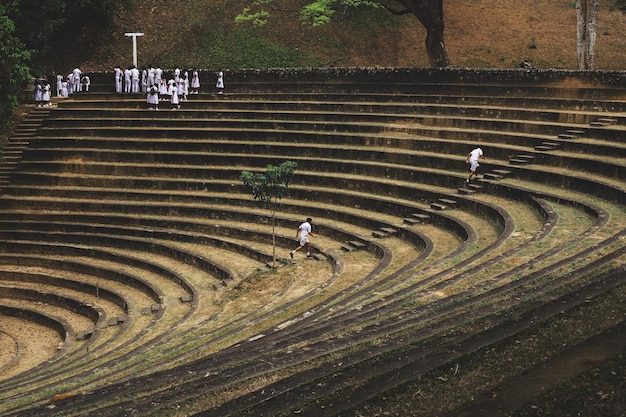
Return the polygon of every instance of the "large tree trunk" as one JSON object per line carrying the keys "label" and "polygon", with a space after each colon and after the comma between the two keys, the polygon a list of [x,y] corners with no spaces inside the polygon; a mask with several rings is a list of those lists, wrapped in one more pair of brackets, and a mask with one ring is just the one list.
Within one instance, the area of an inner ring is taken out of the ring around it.
{"label": "large tree trunk", "polygon": [[436,67],[445,67],[450,65],[444,43],[444,29],[443,0],[395,0],[414,14],[426,29],[427,33],[425,44],[431,66]]}
{"label": "large tree trunk", "polygon": [[577,20],[577,59],[578,69],[585,70],[590,69],[594,69],[594,65],[596,36],[597,18],[599,6],[599,0],[576,0]]}

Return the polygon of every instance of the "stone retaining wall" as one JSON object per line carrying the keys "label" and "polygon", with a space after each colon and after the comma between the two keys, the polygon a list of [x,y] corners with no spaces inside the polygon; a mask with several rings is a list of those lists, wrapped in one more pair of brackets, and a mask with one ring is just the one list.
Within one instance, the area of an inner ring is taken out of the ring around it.
{"label": "stone retaining wall", "polygon": [[[543,70],[507,69],[475,69],[453,68],[440,69],[424,68],[278,68],[274,69],[259,69],[225,70],[225,84],[236,82],[274,82],[278,83],[283,81],[296,82],[350,82],[359,83],[363,82],[390,83],[503,83],[509,82],[534,84],[556,84],[573,81],[589,85],[607,87],[626,87],[626,71],[584,71],[553,69]],[[88,73],[92,83],[109,83],[113,78],[113,71]],[[201,81],[214,80],[216,70],[199,70]],[[164,69],[165,73],[171,73],[170,69]]]}

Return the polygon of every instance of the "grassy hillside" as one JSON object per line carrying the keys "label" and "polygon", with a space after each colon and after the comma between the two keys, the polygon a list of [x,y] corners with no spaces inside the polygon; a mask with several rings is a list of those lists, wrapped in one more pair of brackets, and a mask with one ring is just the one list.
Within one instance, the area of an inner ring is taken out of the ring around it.
{"label": "grassy hillside", "polygon": [[[367,9],[339,13],[334,22],[324,27],[314,28],[300,24],[297,13],[306,0],[276,0],[271,10],[272,16],[265,27],[257,28],[233,22],[235,17],[248,2],[241,0],[190,0],[183,2],[167,0],[138,0],[133,10],[119,12],[114,18],[114,27],[105,29],[97,25],[92,25],[88,33],[67,33],[47,60],[47,67],[64,71],[77,64],[87,71],[105,70],[132,63],[132,42],[123,35],[125,31],[143,29],[145,36],[139,39],[139,66],[153,64],[165,67],[236,68],[343,66],[429,66],[424,46],[424,30],[413,15],[393,16],[382,11]],[[538,68],[576,68],[575,0],[447,0],[444,2],[446,25],[446,44],[453,67],[515,68],[522,59],[530,58]],[[620,11],[610,11],[611,0],[602,0],[598,29],[597,69],[621,69],[626,67],[626,18]]]}

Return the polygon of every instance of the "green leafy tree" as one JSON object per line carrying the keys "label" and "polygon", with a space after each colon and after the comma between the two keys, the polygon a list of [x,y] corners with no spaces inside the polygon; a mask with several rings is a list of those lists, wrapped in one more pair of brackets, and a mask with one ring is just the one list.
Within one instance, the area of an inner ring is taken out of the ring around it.
{"label": "green leafy tree", "polygon": [[16,29],[15,36],[20,39],[27,49],[31,51],[33,62],[37,63],[39,57],[44,56],[50,51],[56,35],[61,31],[71,27],[71,32],[78,36],[85,27],[106,24],[120,7],[128,8],[132,7],[132,0],[1,0],[6,14],[15,24]]}
{"label": "green leafy tree", "polygon": [[[340,9],[350,7],[374,7],[396,15],[413,14],[425,28],[427,32],[425,43],[431,65],[435,67],[445,67],[450,65],[444,42],[443,0],[383,0],[379,1],[365,0],[315,0],[305,5],[300,12],[300,19],[304,22],[309,22],[314,26],[322,25],[330,22],[334,14]],[[264,25],[271,14],[266,9],[268,4],[278,0],[256,0],[252,2],[252,7],[246,7],[235,19],[239,22],[250,22],[256,25]]]}
{"label": "green leafy tree", "polygon": [[6,16],[4,8],[0,3],[0,130],[4,130],[11,127],[12,118],[13,112],[18,105],[17,96],[20,86],[30,79],[29,65],[30,59],[30,54],[22,43],[15,35],[15,25],[13,21]]}
{"label": "green leafy tree", "polygon": [[272,230],[273,266],[276,269],[276,256],[275,217],[277,201],[284,196],[294,175],[297,163],[290,161],[286,161],[277,166],[268,165],[265,173],[253,173],[245,170],[241,172],[240,179],[247,190],[252,193],[254,199],[268,206],[271,212]]}

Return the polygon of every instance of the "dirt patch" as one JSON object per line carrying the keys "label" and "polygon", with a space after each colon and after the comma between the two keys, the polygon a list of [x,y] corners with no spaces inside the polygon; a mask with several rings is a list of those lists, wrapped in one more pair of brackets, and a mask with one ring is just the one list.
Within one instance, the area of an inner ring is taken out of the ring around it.
{"label": "dirt patch", "polygon": [[[78,63],[84,71],[111,71],[117,65],[128,65],[132,60],[131,42],[123,35],[128,28],[143,28],[145,35],[138,42],[139,66],[153,64],[167,68],[178,65],[184,68],[248,68],[251,64],[232,56],[239,53],[236,35],[241,29],[234,21],[236,15],[247,6],[244,2],[196,0],[185,2],[174,8],[166,0],[151,0],[137,3],[134,10],[121,12],[116,15],[114,27],[76,37],[74,31],[59,39],[58,45],[45,60],[48,67],[68,71]],[[460,0],[444,1],[445,41],[452,67],[485,68],[516,68],[523,59],[529,58],[537,68],[576,68],[576,13],[573,1]],[[267,25],[258,29],[258,35],[283,51],[295,51],[303,57],[316,56],[316,61],[303,62],[298,66],[415,67],[428,67],[429,63],[424,44],[425,30],[413,15],[393,16],[377,11],[343,11],[337,14],[333,23],[315,28],[300,23],[298,16],[302,1],[282,0],[274,3],[269,9],[272,14]],[[596,51],[596,69],[621,69],[626,68],[626,58],[622,52],[626,47],[626,17],[620,11],[611,9],[612,0],[601,0]],[[94,39],[103,39],[106,43],[94,44]],[[67,45],[70,40],[75,47],[68,51]]]}

